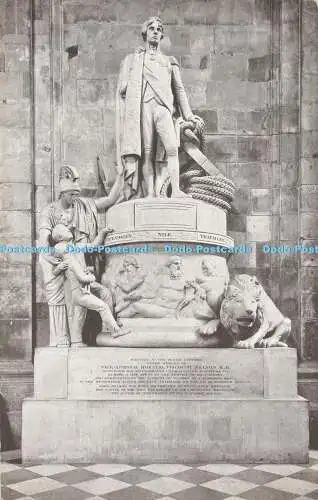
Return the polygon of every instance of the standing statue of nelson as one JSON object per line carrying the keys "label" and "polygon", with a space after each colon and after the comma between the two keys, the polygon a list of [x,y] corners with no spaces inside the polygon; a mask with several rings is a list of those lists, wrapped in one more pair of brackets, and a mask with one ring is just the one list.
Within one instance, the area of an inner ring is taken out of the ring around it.
{"label": "standing statue of nelson", "polygon": [[117,148],[118,160],[124,164],[126,187],[125,198],[140,197],[153,197],[159,195],[158,181],[155,166],[155,156],[159,138],[165,151],[165,158],[172,188],[171,197],[187,196],[179,189],[179,175],[178,142],[173,119],[174,116],[179,116],[185,120],[195,122],[201,119],[192,113],[181,78],[179,65],[176,59],[162,54],[160,50],[160,43],[163,37],[163,25],[159,17],[153,17],[144,23],[141,33],[146,46],[138,49],[134,54],[129,54],[122,62],[119,78],[117,97]]}

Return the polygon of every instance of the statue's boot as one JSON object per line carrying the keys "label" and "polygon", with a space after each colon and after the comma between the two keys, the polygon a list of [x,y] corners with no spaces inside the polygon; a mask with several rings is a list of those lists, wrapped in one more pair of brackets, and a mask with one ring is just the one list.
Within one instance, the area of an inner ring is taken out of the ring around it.
{"label": "statue's boot", "polygon": [[82,307],[76,304],[73,308],[72,316],[71,329],[71,347],[86,347],[86,345],[83,341],[82,336],[82,332],[86,316],[86,308]]}
{"label": "statue's boot", "polygon": [[65,335],[66,336],[60,336],[56,338],[56,347],[63,347],[68,348],[70,345],[70,341],[69,337]]}

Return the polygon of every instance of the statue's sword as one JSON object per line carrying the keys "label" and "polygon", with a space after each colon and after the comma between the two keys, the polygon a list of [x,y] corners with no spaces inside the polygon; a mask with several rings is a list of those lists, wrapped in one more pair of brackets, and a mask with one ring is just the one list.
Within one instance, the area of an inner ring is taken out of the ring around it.
{"label": "statue's sword", "polygon": [[198,139],[193,130],[195,129],[195,125],[193,122],[180,120],[179,126],[181,134],[180,134],[183,139],[183,147],[187,154],[208,174],[213,177],[220,176],[224,177],[220,170],[205,156],[200,149],[198,143]]}

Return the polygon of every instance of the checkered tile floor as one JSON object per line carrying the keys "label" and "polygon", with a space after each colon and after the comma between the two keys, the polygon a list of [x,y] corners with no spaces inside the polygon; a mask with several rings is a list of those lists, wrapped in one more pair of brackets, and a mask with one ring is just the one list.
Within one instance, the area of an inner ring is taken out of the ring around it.
{"label": "checkered tile floor", "polygon": [[11,462],[0,462],[1,488],[1,499],[6,500],[163,500],[301,500],[318,499],[318,451],[311,451],[309,465],[257,465],[209,464],[197,466],[189,466],[177,464],[152,464],[139,467],[123,464],[65,465],[40,465],[27,467]]}

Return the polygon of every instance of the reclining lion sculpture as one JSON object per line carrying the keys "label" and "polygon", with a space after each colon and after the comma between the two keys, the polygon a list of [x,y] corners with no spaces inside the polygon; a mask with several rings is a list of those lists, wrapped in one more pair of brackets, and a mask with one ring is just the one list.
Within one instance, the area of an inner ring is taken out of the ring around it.
{"label": "reclining lion sculpture", "polygon": [[255,276],[242,274],[236,276],[230,281],[220,308],[220,319],[218,323],[214,322],[207,323],[196,332],[204,338],[215,334],[217,343],[219,347],[253,348],[256,347],[288,347],[287,341],[289,340],[291,331],[291,322],[289,318],[284,317],[267,294],[264,289]]}

